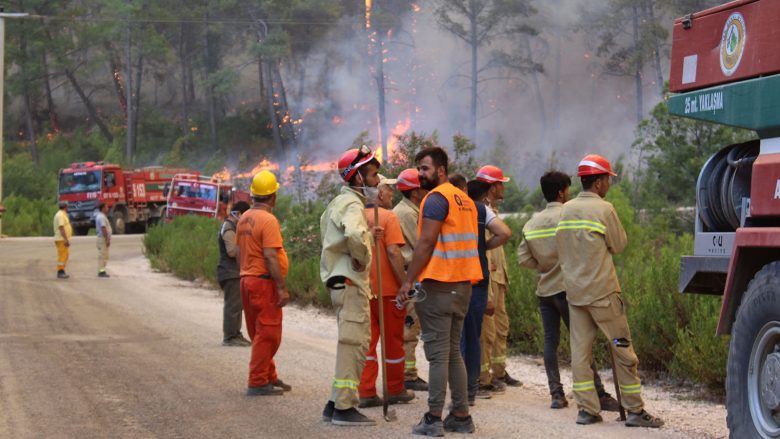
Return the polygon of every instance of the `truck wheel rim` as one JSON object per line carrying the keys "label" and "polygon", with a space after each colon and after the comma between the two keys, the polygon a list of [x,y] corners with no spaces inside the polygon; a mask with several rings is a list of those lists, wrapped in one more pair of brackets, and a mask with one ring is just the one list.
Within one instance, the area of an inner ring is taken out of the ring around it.
{"label": "truck wheel rim", "polygon": [[752,420],[757,431],[763,438],[775,438],[780,436],[780,410],[778,410],[780,391],[780,354],[777,350],[780,346],[780,322],[773,321],[766,324],[758,334],[752,348],[747,380],[748,399]]}

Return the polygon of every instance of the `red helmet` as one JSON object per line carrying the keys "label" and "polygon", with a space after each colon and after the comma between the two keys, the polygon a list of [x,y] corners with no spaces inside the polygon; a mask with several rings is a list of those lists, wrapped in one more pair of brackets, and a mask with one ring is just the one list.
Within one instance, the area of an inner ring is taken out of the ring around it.
{"label": "red helmet", "polygon": [[419,176],[418,171],[414,168],[404,169],[398,176],[396,186],[401,192],[406,191],[418,188],[420,188]]}
{"label": "red helmet", "polygon": [[603,174],[608,174],[611,176],[617,176],[617,174],[613,172],[609,161],[600,155],[594,154],[589,154],[584,157],[579,164],[578,169],[578,176],[598,175]]}
{"label": "red helmet", "polygon": [[376,159],[371,149],[364,145],[357,149],[352,149],[348,150],[342,154],[338,162],[338,170],[341,177],[345,182],[349,182],[360,167]]}
{"label": "red helmet", "polygon": [[490,165],[486,165],[479,169],[476,175],[476,180],[488,183],[493,183],[500,182],[504,183],[509,181],[511,178],[505,177],[501,169],[495,166]]}

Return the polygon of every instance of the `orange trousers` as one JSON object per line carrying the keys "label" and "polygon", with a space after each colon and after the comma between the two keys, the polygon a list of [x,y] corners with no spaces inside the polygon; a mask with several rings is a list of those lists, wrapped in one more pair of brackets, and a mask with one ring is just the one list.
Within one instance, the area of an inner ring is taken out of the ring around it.
{"label": "orange trousers", "polygon": [[[383,307],[386,347],[383,346],[385,359],[389,395],[396,395],[404,392],[404,374],[405,364],[404,341],[404,325],[406,314],[405,308],[400,310],[395,307],[395,296],[388,296],[383,298]],[[369,398],[377,395],[376,383],[379,372],[379,368],[377,352],[377,346],[380,334],[379,327],[379,308],[377,299],[373,297],[370,301],[371,319],[371,339],[365,365],[358,390],[360,398]]]}
{"label": "orange trousers", "polygon": [[283,309],[277,306],[278,299],[273,281],[257,277],[243,276],[240,281],[240,289],[246,323],[247,332],[252,343],[252,349],[249,370],[248,387],[258,387],[275,382],[278,378],[275,364],[273,358],[281,344]]}

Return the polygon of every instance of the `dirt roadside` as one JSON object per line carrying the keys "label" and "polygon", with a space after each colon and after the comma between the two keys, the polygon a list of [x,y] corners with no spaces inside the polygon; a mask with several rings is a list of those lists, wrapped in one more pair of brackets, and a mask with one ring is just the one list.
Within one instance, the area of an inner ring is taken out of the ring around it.
{"label": "dirt roadside", "polygon": [[[112,279],[99,279],[95,277],[96,254],[94,237],[75,238],[69,268],[72,278],[64,282],[54,279],[54,247],[49,238],[0,239],[0,437],[335,437],[406,437],[425,409],[425,392],[413,404],[396,406],[398,421],[360,429],[340,429],[320,422],[320,413],[328,395],[335,353],[335,325],[331,316],[312,309],[285,308],[283,342],[276,361],[282,378],[294,386],[292,393],[277,398],[249,398],[244,396],[249,350],[221,347],[221,293],[151,271],[141,251],[140,237],[116,236],[113,242],[109,267]],[[526,385],[490,400],[480,401],[473,411],[478,437],[642,438],[727,437],[723,405],[687,400],[686,394],[673,394],[650,385],[643,388],[649,411],[664,418],[668,426],[660,430],[626,429],[608,413],[602,425],[583,427],[573,424],[577,409],[550,410],[543,367],[538,357],[512,357],[508,369]],[[570,371],[563,369],[566,389],[571,389]],[[369,409],[366,413],[380,421],[381,409]],[[612,386],[608,371],[601,372],[608,386]],[[421,360],[423,377],[427,375],[425,362]]]}

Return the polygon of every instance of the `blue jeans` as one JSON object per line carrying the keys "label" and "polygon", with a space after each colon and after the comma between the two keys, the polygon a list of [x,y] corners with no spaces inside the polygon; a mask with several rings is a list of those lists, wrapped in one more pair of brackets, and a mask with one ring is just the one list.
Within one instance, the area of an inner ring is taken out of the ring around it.
{"label": "blue jeans", "polygon": [[474,398],[479,387],[479,380],[481,363],[480,352],[480,339],[482,323],[488,299],[488,282],[481,282],[472,286],[472,293],[468,310],[465,317],[460,346],[467,372],[468,388],[468,392],[469,398]]}

